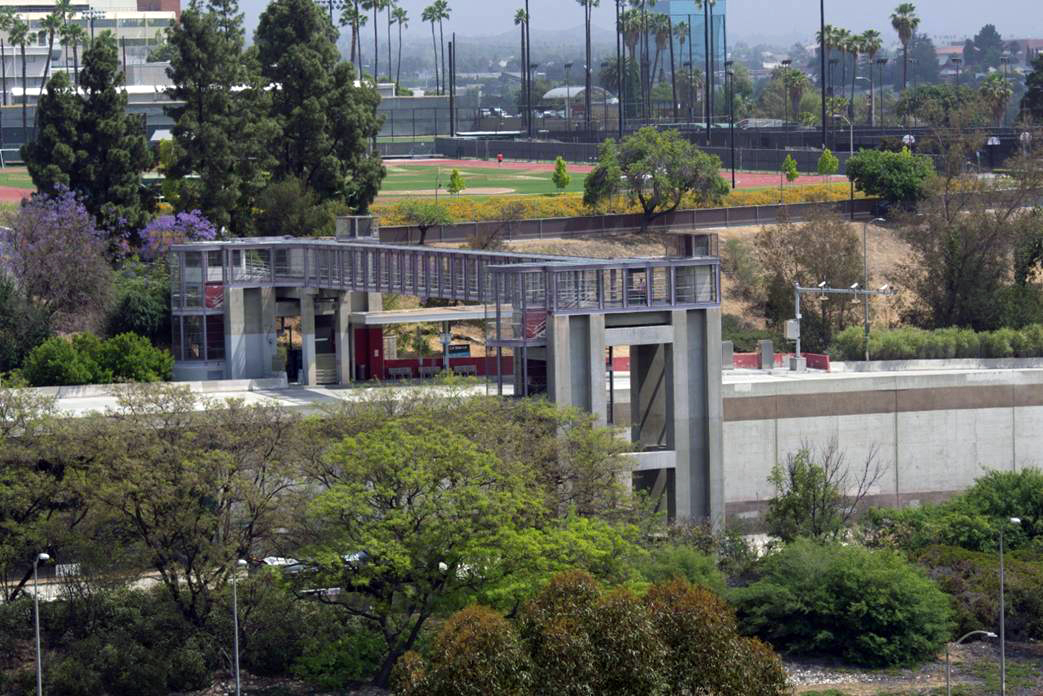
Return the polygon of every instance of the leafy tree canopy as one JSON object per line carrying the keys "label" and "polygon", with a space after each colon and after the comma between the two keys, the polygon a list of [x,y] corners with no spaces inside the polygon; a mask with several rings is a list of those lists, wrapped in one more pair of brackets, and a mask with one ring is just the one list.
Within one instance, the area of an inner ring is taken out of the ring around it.
{"label": "leafy tree canopy", "polygon": [[927,197],[929,183],[934,175],[934,167],[930,158],[922,155],[914,155],[907,149],[899,153],[871,150],[863,150],[850,157],[847,162],[847,177],[854,182],[857,189],[873,196],[878,196],[894,204],[911,205]]}

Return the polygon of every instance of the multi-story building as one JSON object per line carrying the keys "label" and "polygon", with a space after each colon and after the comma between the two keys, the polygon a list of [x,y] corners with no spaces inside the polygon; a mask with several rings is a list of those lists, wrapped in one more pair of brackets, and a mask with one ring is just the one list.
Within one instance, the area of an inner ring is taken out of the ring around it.
{"label": "multi-story building", "polygon": [[[180,18],[180,0],[94,0],[90,3],[74,0],[72,7],[73,14],[68,21],[83,27],[89,36],[93,26],[94,33],[109,31],[116,35],[128,63],[143,61],[151,49],[165,41],[165,30]],[[31,31],[30,39],[25,51],[26,90],[32,95],[41,87],[47,59],[48,37],[42,23],[55,7],[55,0],[0,0],[0,7],[12,7],[19,18],[28,23]],[[21,85],[22,68],[20,47],[11,45],[9,35],[0,33],[3,44],[2,59],[6,79],[3,87],[7,92],[7,104],[12,102]],[[50,62],[52,72],[74,69],[73,51],[71,47],[62,47],[56,36]],[[19,89],[17,93],[20,99],[23,90]]]}

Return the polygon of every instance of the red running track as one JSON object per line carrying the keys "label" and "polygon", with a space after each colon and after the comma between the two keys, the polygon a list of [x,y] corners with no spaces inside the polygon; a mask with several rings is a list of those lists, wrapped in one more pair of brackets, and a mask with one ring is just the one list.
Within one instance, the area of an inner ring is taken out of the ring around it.
{"label": "red running track", "polygon": [[10,187],[0,186],[0,202],[9,203],[16,203],[29,198],[35,192],[32,190]]}
{"label": "red running track", "polygon": [[[448,159],[409,159],[409,160],[392,160],[392,166],[398,167],[409,166],[437,166],[479,169],[500,169],[504,170],[552,172],[555,164],[543,162],[505,161],[500,165],[494,160]],[[737,189],[751,189],[775,187],[779,185],[779,174],[770,172],[737,171],[736,176]],[[847,182],[846,176],[827,177],[816,175],[802,175],[794,182],[786,182],[786,188],[804,185]],[[569,170],[575,173],[588,174],[593,170],[593,165],[569,164]],[[730,183],[730,170],[722,170],[722,176]]]}

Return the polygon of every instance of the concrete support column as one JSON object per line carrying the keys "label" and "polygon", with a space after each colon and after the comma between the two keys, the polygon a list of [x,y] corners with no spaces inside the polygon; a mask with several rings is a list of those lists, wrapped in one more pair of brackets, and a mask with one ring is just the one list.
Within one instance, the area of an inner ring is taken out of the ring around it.
{"label": "concrete support column", "polygon": [[316,385],[317,381],[316,350],[315,345],[315,323],[314,290],[305,288],[301,290],[300,303],[300,324],[302,347],[302,369],[299,379],[300,383],[312,386]]}
{"label": "concrete support column", "polygon": [[245,333],[245,316],[244,293],[243,288],[230,288],[226,286],[223,292],[224,317],[225,365],[225,379],[242,379],[246,376],[247,364],[247,345]]}
{"label": "concrete support column", "polygon": [[335,310],[335,335],[336,360],[338,379],[338,385],[347,385],[353,381],[353,354],[354,356],[352,329],[350,321],[351,309],[351,303],[349,293],[340,293]]}
{"label": "concrete support column", "polygon": [[589,407],[594,416],[598,425],[605,426],[608,422],[607,407],[607,394],[605,352],[605,318],[603,314],[585,316],[587,325],[589,352]]}
{"label": "concrete support column", "polygon": [[555,315],[548,317],[546,333],[547,349],[547,390],[548,396],[552,402],[562,405],[572,405],[572,384],[570,348],[571,348],[569,320],[568,316]]}
{"label": "concrete support column", "polygon": [[260,295],[260,319],[261,325],[260,330],[263,337],[263,362],[261,376],[267,377],[275,373],[276,340],[277,340],[275,323],[276,317],[276,296],[275,289],[271,287],[263,287],[259,289]]}
{"label": "concrete support column", "polygon": [[674,406],[671,418],[677,462],[676,469],[676,509],[678,519],[708,518],[717,528],[724,525],[724,495],[722,449],[720,319],[720,310],[677,310],[672,312],[674,342],[670,348],[669,399]]}

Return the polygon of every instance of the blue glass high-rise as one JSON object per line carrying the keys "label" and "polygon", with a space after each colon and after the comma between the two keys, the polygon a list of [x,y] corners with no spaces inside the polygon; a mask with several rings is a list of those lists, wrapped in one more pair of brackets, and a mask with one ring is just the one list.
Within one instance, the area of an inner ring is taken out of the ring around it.
{"label": "blue glass high-rise", "polygon": [[[675,27],[683,21],[690,26],[689,37],[682,45],[677,35],[673,37],[676,69],[679,75],[684,73],[684,64],[691,62],[695,70],[706,74],[707,52],[706,10],[694,0],[659,0],[651,11],[668,15]],[[710,38],[712,49],[711,84],[715,92],[724,87],[725,64],[727,57],[727,0],[718,0],[709,7],[712,16]],[[695,99],[701,104],[694,117],[702,121],[705,86]],[[686,91],[690,86],[678,82],[679,101],[687,102]],[[711,94],[711,105],[715,98]]]}

